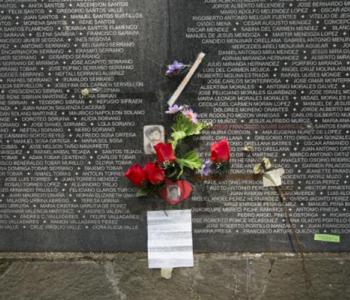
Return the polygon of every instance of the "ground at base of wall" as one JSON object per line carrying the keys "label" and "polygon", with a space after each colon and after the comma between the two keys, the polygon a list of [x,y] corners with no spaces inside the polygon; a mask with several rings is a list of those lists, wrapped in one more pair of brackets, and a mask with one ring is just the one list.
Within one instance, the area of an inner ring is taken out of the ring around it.
{"label": "ground at base of wall", "polygon": [[45,253],[28,254],[20,253],[1,253],[0,258],[0,300],[139,300],[188,300],[227,300],[232,299],[263,300],[296,300],[311,299],[320,300],[324,299],[339,300],[350,299],[350,254],[307,254],[305,258],[305,268],[303,268],[302,260],[295,255],[287,253],[269,254],[195,254],[195,268],[184,268],[174,269],[171,280],[160,279],[160,270],[149,270],[147,264],[147,255],[138,253],[130,254],[91,254]]}

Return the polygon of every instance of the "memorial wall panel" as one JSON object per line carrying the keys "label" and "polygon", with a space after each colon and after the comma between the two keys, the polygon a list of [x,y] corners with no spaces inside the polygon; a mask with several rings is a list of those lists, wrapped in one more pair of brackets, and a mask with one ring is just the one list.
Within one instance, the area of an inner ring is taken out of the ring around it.
{"label": "memorial wall panel", "polygon": [[[350,161],[349,157],[350,105],[350,1],[316,1],[151,0],[89,1],[28,0],[0,3],[0,217],[0,251],[127,251],[146,250],[146,210],[165,208],[158,198],[137,199],[133,188],[122,175],[136,161],[148,162],[152,156],[144,153],[144,126],[163,125],[167,134],[170,120],[165,114],[167,100],[179,82],[165,79],[165,65],[176,59],[190,63],[200,51],[207,53],[204,62],[178,102],[191,105],[203,120],[212,121],[214,126],[197,140],[204,158],[213,139],[228,138],[231,146],[231,176],[225,180],[193,179],[194,190],[190,200],[182,206],[192,208],[194,248],[199,251],[278,251],[293,250],[289,227],[275,189],[263,187],[262,182],[250,177],[252,167],[259,157],[269,157],[274,165],[285,168],[283,189],[288,199],[287,208],[306,251],[348,251],[350,246]],[[313,240],[314,233],[332,233],[341,235],[341,244],[325,244]],[[240,150],[248,144],[255,149],[254,156],[247,156]]]}

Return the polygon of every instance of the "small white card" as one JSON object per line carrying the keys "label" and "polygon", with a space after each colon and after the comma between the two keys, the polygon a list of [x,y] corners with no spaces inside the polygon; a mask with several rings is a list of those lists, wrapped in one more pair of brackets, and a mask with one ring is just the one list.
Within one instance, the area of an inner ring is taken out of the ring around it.
{"label": "small white card", "polygon": [[283,176],[285,172],[283,168],[278,168],[280,169],[277,169],[264,173],[263,178],[263,183],[264,187],[277,187],[282,185],[282,174]]}
{"label": "small white card", "polygon": [[191,210],[170,210],[166,211],[148,211],[147,215],[148,231],[148,264],[150,269],[155,268],[193,267],[193,247]]}

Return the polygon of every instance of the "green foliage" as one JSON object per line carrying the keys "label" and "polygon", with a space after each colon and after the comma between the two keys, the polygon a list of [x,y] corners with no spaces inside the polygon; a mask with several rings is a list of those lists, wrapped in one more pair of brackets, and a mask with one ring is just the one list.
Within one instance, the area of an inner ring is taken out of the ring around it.
{"label": "green foliage", "polygon": [[173,132],[171,135],[172,139],[170,141],[173,146],[174,151],[179,141],[187,137],[201,134],[202,130],[209,126],[208,125],[202,122],[194,123],[187,117],[181,113],[177,115],[174,125],[172,127]]}
{"label": "green foliage", "polygon": [[183,131],[176,131],[171,134],[172,139],[170,141],[174,150],[176,149],[178,141],[179,141],[185,138],[186,137],[186,133]]}
{"label": "green foliage", "polygon": [[151,194],[156,191],[157,187],[158,186],[150,185],[143,188],[140,188],[137,192],[136,196],[139,197],[144,197],[149,195],[150,194]]}
{"label": "green foliage", "polygon": [[182,170],[186,167],[192,170],[197,170],[201,169],[203,163],[197,152],[193,151],[189,151],[191,152],[186,153],[183,158],[177,158],[177,160],[176,160]]}

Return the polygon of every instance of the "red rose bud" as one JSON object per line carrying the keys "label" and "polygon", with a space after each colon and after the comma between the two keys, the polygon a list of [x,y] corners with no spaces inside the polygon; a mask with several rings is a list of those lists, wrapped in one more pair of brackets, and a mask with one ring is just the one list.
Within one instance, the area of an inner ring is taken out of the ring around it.
{"label": "red rose bud", "polygon": [[164,187],[160,190],[160,195],[168,204],[172,205],[176,205],[188,199],[191,194],[192,190],[192,186],[191,185],[188,181],[184,180],[170,181],[172,180],[166,180]]}
{"label": "red rose bud", "polygon": [[159,167],[154,163],[152,162],[148,162],[144,167],[144,169],[143,169],[149,182],[154,185],[157,185],[163,182],[165,178],[165,174],[164,170]]}
{"label": "red rose bud", "polygon": [[222,139],[222,140],[218,142],[211,145],[211,161],[215,162],[213,163],[218,163],[227,162],[230,158],[230,149],[228,141],[226,139]]}
{"label": "red rose bud", "polygon": [[158,162],[162,163],[165,162],[170,162],[176,160],[175,154],[171,144],[169,143],[167,144],[163,143],[159,143],[155,145],[154,148],[156,152]]}
{"label": "red rose bud", "polygon": [[141,186],[146,179],[146,175],[144,171],[140,165],[138,164],[133,164],[124,174],[124,176],[128,178],[133,184],[137,186]]}

